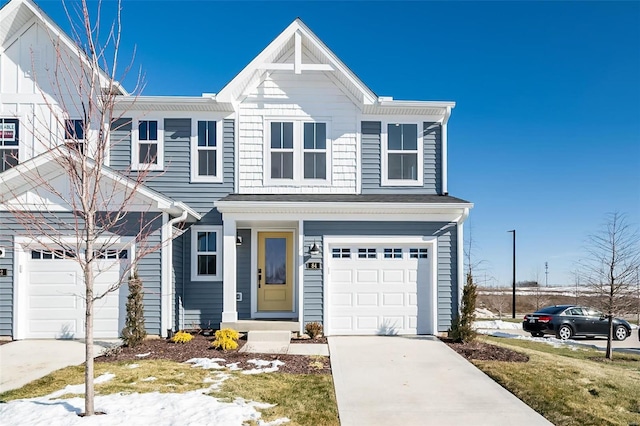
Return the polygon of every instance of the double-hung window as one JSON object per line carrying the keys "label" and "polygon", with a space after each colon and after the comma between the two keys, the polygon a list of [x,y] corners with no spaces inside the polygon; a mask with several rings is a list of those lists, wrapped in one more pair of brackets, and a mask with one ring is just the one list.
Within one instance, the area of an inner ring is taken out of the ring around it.
{"label": "double-hung window", "polygon": [[205,281],[220,280],[222,277],[221,264],[221,237],[222,229],[218,226],[193,226],[191,230],[191,245],[192,249],[191,262],[191,279],[194,281]]}
{"label": "double-hung window", "polygon": [[198,120],[197,118],[191,121],[191,182],[208,182],[219,183],[223,182],[223,145],[222,120]]}
{"label": "double-hung window", "polygon": [[134,141],[133,146],[132,164],[134,169],[141,170],[162,170],[163,166],[163,150],[161,121],[157,120],[146,119],[137,121],[137,128],[135,128],[133,137]]}
{"label": "double-hung window", "polygon": [[269,164],[269,171],[265,179],[274,184],[317,184],[319,180],[326,182],[329,168],[328,147],[328,124],[324,122],[307,122],[300,120],[294,121],[276,121],[268,122],[268,151],[267,156]]}
{"label": "double-hung window", "polygon": [[303,149],[304,161],[304,179],[319,179],[326,180],[326,123],[307,123],[305,122],[303,126],[304,132],[304,145]]}
{"label": "double-hung window", "polygon": [[271,179],[288,179],[293,180],[294,176],[294,157],[293,134],[293,122],[271,122],[270,143],[271,153],[270,151],[271,169]]}
{"label": "double-hung window", "polygon": [[382,184],[390,186],[415,186],[422,185],[423,181],[422,146],[422,139],[418,132],[418,124],[414,123],[388,123],[386,129],[385,137],[383,140],[383,165]]}
{"label": "double-hung window", "polygon": [[65,144],[69,147],[83,153],[85,146],[85,122],[81,119],[65,119]]}
{"label": "double-hung window", "polygon": [[2,172],[16,166],[19,161],[19,120],[17,119],[0,118],[0,172]]}

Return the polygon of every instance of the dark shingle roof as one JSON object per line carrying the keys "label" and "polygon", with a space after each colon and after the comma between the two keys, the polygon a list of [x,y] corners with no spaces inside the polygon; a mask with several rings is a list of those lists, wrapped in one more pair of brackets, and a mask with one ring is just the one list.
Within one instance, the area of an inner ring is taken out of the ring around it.
{"label": "dark shingle roof", "polygon": [[450,204],[465,203],[471,203],[468,201],[446,195],[424,194],[231,194],[219,200],[223,202],[227,201],[240,202],[314,202],[361,203],[423,203],[427,204],[446,203]]}

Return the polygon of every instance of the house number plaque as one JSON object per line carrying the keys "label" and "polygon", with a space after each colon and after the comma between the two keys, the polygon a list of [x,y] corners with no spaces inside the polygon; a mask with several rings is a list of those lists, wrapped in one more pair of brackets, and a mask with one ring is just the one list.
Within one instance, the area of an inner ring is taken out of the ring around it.
{"label": "house number plaque", "polygon": [[0,269],[0,276],[7,276],[7,269]]}
{"label": "house number plaque", "polygon": [[321,264],[319,263],[321,262],[310,262],[306,263],[306,268],[309,269],[320,269]]}

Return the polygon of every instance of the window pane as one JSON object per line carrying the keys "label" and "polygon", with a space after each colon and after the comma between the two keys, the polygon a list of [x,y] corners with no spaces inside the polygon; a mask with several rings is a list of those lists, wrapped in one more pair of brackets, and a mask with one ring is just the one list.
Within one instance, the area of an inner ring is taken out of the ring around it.
{"label": "window pane", "polygon": [[208,135],[207,142],[207,146],[213,147],[217,146],[217,142],[216,137],[217,137],[216,128],[216,121],[208,121],[207,124]]}
{"label": "window pane", "polygon": [[198,255],[198,275],[216,275],[216,255]]}
{"label": "window pane", "polygon": [[401,125],[397,124],[388,124],[388,150],[402,150],[402,129]]}
{"label": "window pane", "polygon": [[18,149],[2,149],[0,152],[0,172],[2,172],[16,166],[18,163]]}
{"label": "window pane", "polygon": [[74,120],[74,125],[75,137],[78,139],[84,139],[84,125],[83,120]]}
{"label": "window pane", "polygon": [[388,179],[417,180],[417,154],[388,154]]}
{"label": "window pane", "polygon": [[75,137],[74,120],[65,120],[65,139],[72,139]]}
{"label": "window pane", "polygon": [[283,143],[282,148],[288,149],[292,149],[293,147],[293,123],[291,122],[284,122],[283,125],[283,132],[282,130],[283,136],[282,141]]}
{"label": "window pane", "polygon": [[315,149],[315,134],[314,123],[304,123],[304,149]]}
{"label": "window pane", "polygon": [[318,149],[326,149],[326,123],[316,123],[316,144],[315,148]]}
{"label": "window pane", "polygon": [[149,129],[149,133],[148,140],[157,140],[157,121],[149,121],[148,124]]}
{"label": "window pane", "polygon": [[148,121],[140,121],[139,123],[139,127],[138,131],[139,131],[138,139],[141,140],[148,140]]}
{"label": "window pane", "polygon": [[18,146],[19,121],[16,119],[0,119],[0,146]]}
{"label": "window pane", "polygon": [[208,249],[207,251],[211,252],[215,252],[217,251],[217,247],[216,232],[207,232],[207,245]]}
{"label": "window pane", "polygon": [[293,179],[293,153],[289,152],[277,152],[271,154],[271,178]]}
{"label": "window pane", "polygon": [[157,144],[143,143],[139,145],[139,162],[142,164],[157,164]]}
{"label": "window pane", "polygon": [[402,140],[402,150],[417,150],[417,124],[402,124],[403,131]]}
{"label": "window pane", "polygon": [[198,130],[197,128],[198,134],[198,146],[206,146],[206,122],[204,121],[198,121]]}
{"label": "window pane", "polygon": [[197,251],[200,252],[204,252],[208,251],[207,248],[207,233],[205,232],[197,232]]}
{"label": "window pane", "polygon": [[326,153],[304,153],[304,179],[326,179]]}
{"label": "window pane", "polygon": [[217,167],[216,160],[216,150],[200,150],[198,153],[198,176],[216,176]]}
{"label": "window pane", "polygon": [[271,148],[282,148],[282,141],[281,124],[283,123],[277,122],[272,122],[271,125]]}
{"label": "window pane", "polygon": [[286,246],[286,238],[265,238],[265,284],[285,284],[287,272],[286,267],[286,257],[287,253]]}

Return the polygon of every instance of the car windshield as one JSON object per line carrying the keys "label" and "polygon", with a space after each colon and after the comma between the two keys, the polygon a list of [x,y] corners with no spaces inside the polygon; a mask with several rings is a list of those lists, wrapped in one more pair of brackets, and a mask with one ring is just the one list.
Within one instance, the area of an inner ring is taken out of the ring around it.
{"label": "car windshield", "polygon": [[566,309],[566,306],[562,307],[554,306],[550,306],[541,309],[535,312],[537,314],[557,314]]}

